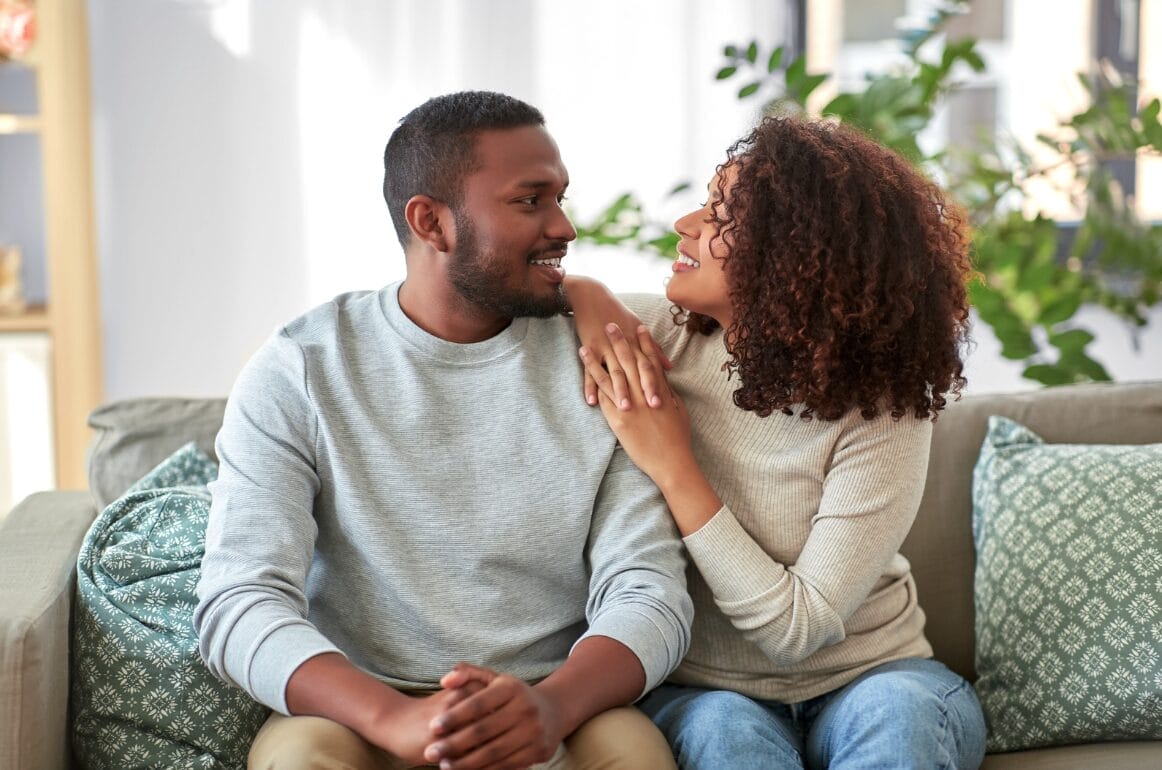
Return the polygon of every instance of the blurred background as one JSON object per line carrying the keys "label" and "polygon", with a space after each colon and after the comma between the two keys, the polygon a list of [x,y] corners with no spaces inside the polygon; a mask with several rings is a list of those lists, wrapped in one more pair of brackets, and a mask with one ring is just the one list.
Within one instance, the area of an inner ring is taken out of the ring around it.
{"label": "blurred background", "polygon": [[[915,141],[926,158],[990,134],[1028,147],[1093,100],[1077,73],[1100,73],[1143,106],[1157,95],[1162,77],[1162,14],[1155,0],[982,0],[960,5],[921,0],[168,0],[0,0],[0,7],[36,9],[35,38],[27,52],[0,63],[0,251],[0,379],[0,512],[38,488],[84,485],[77,453],[84,430],[64,430],[96,403],[142,396],[225,396],[243,363],[277,325],[340,292],[378,287],[403,277],[403,259],[380,194],[382,147],[399,118],[429,96],[462,89],[502,90],[540,107],[570,169],[572,214],[593,235],[571,249],[566,269],[598,277],[618,291],[663,291],[669,261],[598,224],[621,195],[632,192],[639,223],[667,223],[694,205],[728,146],[781,94],[746,93],[748,66],[791,88],[787,64],[802,56],[806,74],[826,74],[803,103],[818,111],[838,94],[866,89],[869,73],[896,73],[956,38],[970,36],[976,47],[947,74],[954,87],[916,127]],[[1114,380],[1162,378],[1162,314],[1155,298],[1140,305],[1137,322],[1081,294],[1082,301],[1063,319],[1030,324],[1034,340],[1076,328],[1093,335],[1085,351]],[[1152,148],[1134,147],[1110,168],[1111,188],[1149,233],[1162,212],[1162,180]],[[1031,357],[1009,358],[993,323],[978,323],[968,371],[969,393],[1042,387],[1027,375]],[[1065,230],[1084,216],[1074,199],[1034,187],[1032,197],[1011,205],[1033,217],[1031,206]],[[1040,162],[1010,149],[995,158],[1014,167]],[[4,282],[20,290],[4,310]],[[933,19],[957,10],[933,33]],[[1068,263],[1068,248],[1051,258]]]}

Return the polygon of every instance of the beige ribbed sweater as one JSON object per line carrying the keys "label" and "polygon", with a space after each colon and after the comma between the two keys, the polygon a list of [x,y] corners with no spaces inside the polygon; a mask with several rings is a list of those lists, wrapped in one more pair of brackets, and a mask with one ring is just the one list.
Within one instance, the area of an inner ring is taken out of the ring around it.
{"label": "beige ribbed sweater", "polygon": [[853,412],[838,421],[806,420],[776,412],[765,419],[736,407],[731,399],[739,380],[728,380],[721,366],[728,359],[721,330],[709,336],[691,333],[673,323],[668,300],[651,294],[621,297],[644,321],[675,364],[668,378],[689,409],[695,456],[724,505],[704,527],[684,539],[693,561],[688,580],[695,611],[692,646],[670,682],[734,690],[753,697],[795,703],[836,689],[875,665],[900,658],[931,656],[932,650],[923,633],[924,620],[907,560],[898,552],[918,509],[926,474],[932,423],[909,417],[896,421],[883,414],[869,422]]}

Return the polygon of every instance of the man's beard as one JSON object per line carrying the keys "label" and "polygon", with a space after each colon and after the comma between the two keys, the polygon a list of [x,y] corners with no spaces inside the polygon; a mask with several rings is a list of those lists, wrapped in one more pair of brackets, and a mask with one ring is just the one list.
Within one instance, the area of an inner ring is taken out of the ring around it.
{"label": "man's beard", "polygon": [[507,265],[498,261],[491,261],[480,250],[476,231],[468,217],[458,212],[454,213],[457,235],[457,244],[450,261],[449,280],[462,298],[472,305],[508,318],[529,317],[547,318],[564,312],[568,307],[562,284],[558,284],[553,293],[538,295],[527,289],[514,289],[509,287]]}

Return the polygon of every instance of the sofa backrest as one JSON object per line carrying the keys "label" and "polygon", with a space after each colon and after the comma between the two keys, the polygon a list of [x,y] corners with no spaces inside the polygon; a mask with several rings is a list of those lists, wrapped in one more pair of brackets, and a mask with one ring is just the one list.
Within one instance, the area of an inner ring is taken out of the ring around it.
{"label": "sofa backrest", "polygon": [[[1002,415],[1023,423],[1050,443],[1162,443],[1162,381],[1143,383],[1108,383],[1062,386],[1012,394],[976,394],[950,404],[935,423],[926,486],[916,521],[901,550],[911,563],[921,604],[927,616],[926,633],[939,659],[970,680],[975,681],[973,584],[974,550],[971,529],[971,477],[990,414]],[[147,398],[115,402],[96,409],[89,418],[96,433],[89,457],[90,487],[99,511],[179,447],[192,440],[213,457],[213,442],[221,423],[226,401],[221,398]]]}
{"label": "sofa backrest", "polygon": [[222,398],[172,398],[161,397],[123,400],[100,406],[89,415],[88,424],[95,432],[88,454],[88,471],[90,489],[99,512],[121,495],[134,483],[186,443],[193,441],[216,460],[214,441],[222,422],[226,400]]}
{"label": "sofa backrest", "polygon": [[935,423],[926,486],[917,518],[901,550],[911,563],[921,605],[927,616],[926,633],[939,660],[970,680],[975,681],[973,579],[975,561],[971,525],[972,506],[971,489],[973,468],[982,444],[990,415],[1003,415],[1025,425],[1049,443],[1116,444],[1162,443],[1162,381],[1138,383],[1107,383],[1061,386],[1013,394],[984,394],[967,396],[949,406]]}

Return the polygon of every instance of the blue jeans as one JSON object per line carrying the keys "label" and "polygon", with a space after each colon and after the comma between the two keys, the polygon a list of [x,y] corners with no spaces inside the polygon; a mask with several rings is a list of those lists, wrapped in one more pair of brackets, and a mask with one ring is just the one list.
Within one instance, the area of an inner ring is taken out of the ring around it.
{"label": "blue jeans", "polygon": [[979,701],[970,683],[932,659],[906,659],[887,663],[869,670],[842,688],[800,703],[788,704],[775,701],[758,701],[735,692],[670,685],[662,685],[637,704],[663,731],[682,770],[805,768],[817,769],[978,768],[985,754],[986,726]]}

